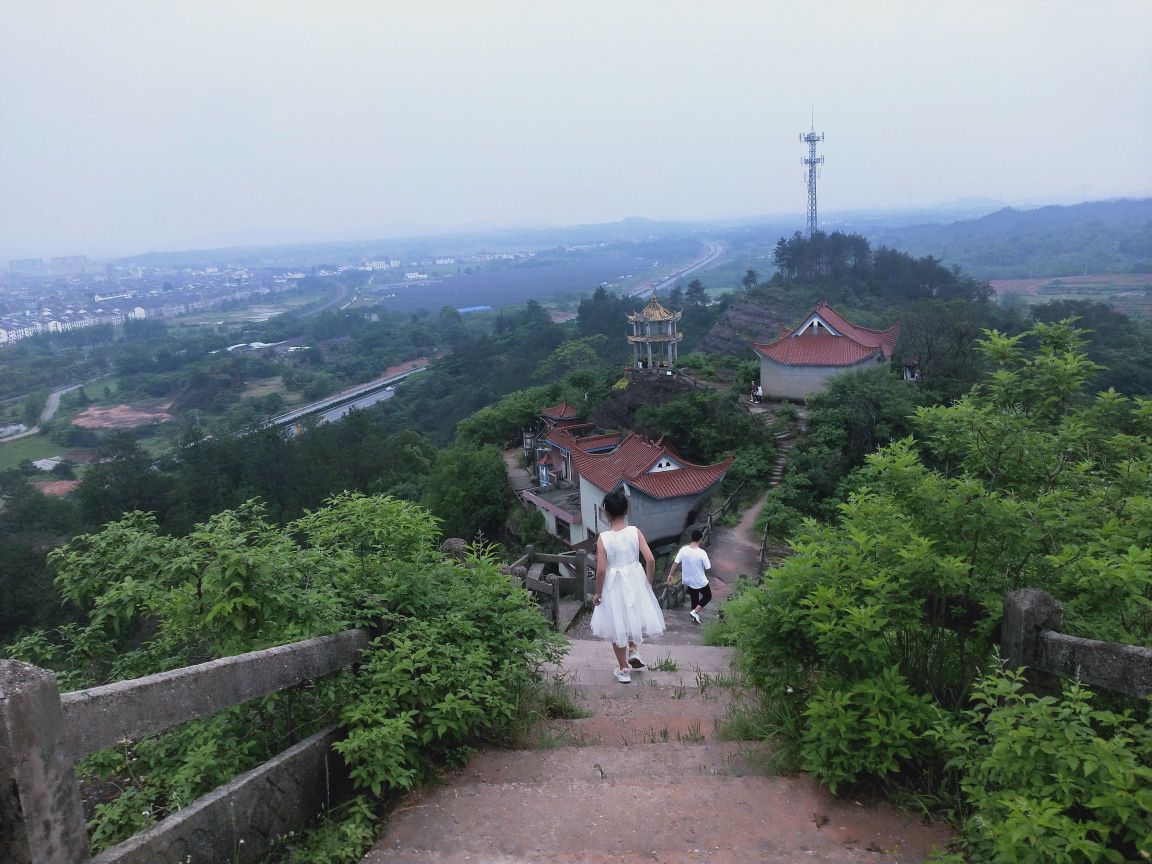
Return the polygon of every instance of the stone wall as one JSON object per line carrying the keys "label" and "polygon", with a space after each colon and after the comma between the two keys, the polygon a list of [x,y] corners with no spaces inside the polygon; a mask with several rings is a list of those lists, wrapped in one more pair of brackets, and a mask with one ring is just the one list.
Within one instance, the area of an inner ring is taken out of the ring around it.
{"label": "stone wall", "polygon": [[876,360],[867,360],[849,367],[829,366],[785,366],[761,355],[761,383],[764,390],[765,398],[803,401],[808,395],[822,391],[829,380],[837,375],[848,372],[865,370],[880,365]]}

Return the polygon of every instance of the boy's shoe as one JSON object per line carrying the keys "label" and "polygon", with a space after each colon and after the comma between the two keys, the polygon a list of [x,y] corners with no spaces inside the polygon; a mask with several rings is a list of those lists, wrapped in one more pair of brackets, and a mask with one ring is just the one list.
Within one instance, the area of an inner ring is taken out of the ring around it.
{"label": "boy's shoe", "polygon": [[689,614],[693,621],[697,624],[701,624],[701,619],[699,614],[696,610],[691,610]]}
{"label": "boy's shoe", "polygon": [[637,651],[634,650],[629,652],[628,657],[628,665],[634,670],[640,671],[647,668],[647,664],[642,660]]}
{"label": "boy's shoe", "polygon": [[621,683],[630,683],[631,679],[629,671],[626,669],[616,669],[613,674],[616,680]]}

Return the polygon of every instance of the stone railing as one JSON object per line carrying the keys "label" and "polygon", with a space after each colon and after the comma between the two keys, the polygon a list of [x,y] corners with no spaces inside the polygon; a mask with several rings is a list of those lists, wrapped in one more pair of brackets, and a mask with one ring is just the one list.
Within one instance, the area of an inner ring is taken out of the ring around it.
{"label": "stone railing", "polygon": [[[588,603],[594,590],[595,558],[582,551],[574,553],[558,554],[541,553],[536,551],[534,545],[530,544],[525,547],[525,554],[504,569],[515,577],[526,590],[548,599],[551,621],[556,629],[562,630],[565,623],[560,616],[561,583],[575,582],[575,592],[582,605]],[[545,576],[543,570],[546,563],[555,563],[571,573]]]}
{"label": "stone railing", "polygon": [[1040,693],[1058,692],[1060,678],[1074,678],[1086,684],[1141,698],[1152,696],[1152,649],[1075,637],[1059,632],[1063,624],[1063,609],[1055,598],[1040,589],[1021,589],[1008,594],[1005,599],[1002,629],[1002,653],[1008,667],[1024,669],[1031,689]]}
{"label": "stone railing", "polygon": [[371,637],[365,630],[349,630],[332,636],[317,638],[90,689],[60,694],[52,672],[18,661],[0,661],[0,860],[6,864],[155,864],[159,862],[253,862],[267,855],[278,837],[303,826],[324,807],[333,778],[344,770],[331,748],[339,733],[335,725],[324,729],[117,846],[90,859],[75,762],[99,750],[162,732],[188,721],[352,666]]}

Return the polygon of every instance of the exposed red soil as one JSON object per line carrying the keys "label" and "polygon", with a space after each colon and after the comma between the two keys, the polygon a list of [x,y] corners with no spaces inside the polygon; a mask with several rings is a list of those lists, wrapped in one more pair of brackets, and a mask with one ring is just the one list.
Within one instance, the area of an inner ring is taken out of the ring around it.
{"label": "exposed red soil", "polygon": [[80,480],[56,480],[54,481],[33,481],[31,485],[45,495],[58,496],[63,496],[68,494],[80,486]]}
{"label": "exposed red soil", "polygon": [[123,404],[109,407],[90,407],[79,413],[72,421],[73,425],[85,428],[108,428],[121,429],[156,423],[173,421],[173,415],[167,412],[172,403],[164,403],[151,409]]}

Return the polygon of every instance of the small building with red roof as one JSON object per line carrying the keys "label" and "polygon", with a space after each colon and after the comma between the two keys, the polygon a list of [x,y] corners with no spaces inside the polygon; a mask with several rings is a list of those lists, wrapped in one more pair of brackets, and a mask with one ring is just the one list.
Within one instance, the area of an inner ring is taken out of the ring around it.
{"label": "small building with red roof", "polygon": [[552,408],[542,411],[545,428],[536,436],[536,487],[519,493],[523,499],[542,513],[548,531],[573,547],[594,538],[610,524],[603,510],[603,499],[607,493],[620,489],[630,498],[629,521],[641,529],[651,543],[678,538],[685,527],[696,519],[701,502],[709,496],[725,476],[733,457],[711,465],[698,465],[683,458],[667,441],[647,439],[635,433],[603,432],[575,417],[549,416],[565,413]]}
{"label": "small building with red roof", "polygon": [[884,330],[876,330],[853,324],[824,302],[819,302],[800,325],[792,329],[785,328],[777,339],[766,343],[753,342],[751,346],[760,359],[761,369],[760,381],[765,396],[775,399],[804,400],[808,395],[821,391],[830,378],[843,372],[867,369],[890,361],[901,327],[896,323]]}

